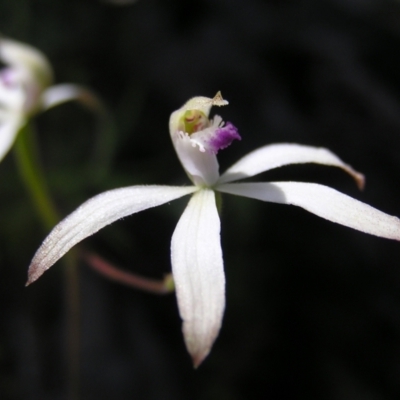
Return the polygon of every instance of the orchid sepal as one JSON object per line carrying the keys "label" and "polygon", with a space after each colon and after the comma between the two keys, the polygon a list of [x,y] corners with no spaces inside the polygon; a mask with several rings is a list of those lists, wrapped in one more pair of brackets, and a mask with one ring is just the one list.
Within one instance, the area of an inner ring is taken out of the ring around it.
{"label": "orchid sepal", "polygon": [[183,187],[155,186],[135,186],[111,190],[98,195],[88,200],[66,218],[56,225],[39,248],[34,257],[29,268],[27,286],[36,280],[71,248],[84,239],[106,226],[117,220],[137,212],[163,204],[196,191],[196,187]]}
{"label": "orchid sepal", "polygon": [[194,366],[198,367],[208,354],[219,332],[225,307],[225,278],[223,268],[223,263],[220,234],[220,221],[215,201],[214,190],[205,189],[197,192],[193,195],[181,217],[172,236],[171,249],[171,262],[180,314],[183,321],[182,328],[187,349],[192,357]]}
{"label": "orchid sepal", "polygon": [[350,175],[355,181],[359,189],[363,189],[365,183],[365,179],[364,175],[356,171],[349,165],[345,163],[336,155],[326,148],[309,146],[290,143],[280,143],[278,144],[267,145],[252,151],[238,161],[227,170],[218,180],[218,184],[226,183],[240,180],[277,168],[288,165],[295,164],[314,163],[329,166],[339,167]]}
{"label": "orchid sepal", "polygon": [[251,182],[249,183],[229,183],[219,186],[218,190],[222,192],[256,199],[264,201],[298,206],[320,217],[335,223],[366,233],[380,237],[396,240],[400,241],[400,222],[399,218],[384,213],[364,203],[327,186],[313,183],[297,182]]}

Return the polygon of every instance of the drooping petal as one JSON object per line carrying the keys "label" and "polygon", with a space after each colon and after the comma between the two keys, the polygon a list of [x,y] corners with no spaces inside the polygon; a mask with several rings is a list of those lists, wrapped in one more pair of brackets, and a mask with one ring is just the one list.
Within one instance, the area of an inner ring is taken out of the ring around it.
{"label": "drooping petal", "polygon": [[56,226],[50,233],[36,253],[29,268],[27,285],[33,282],[38,278],[71,248],[76,244],[106,226],[119,219],[140,211],[160,205],[194,192],[196,188],[190,187],[149,186],[132,186],[108,191],[98,195],[88,200]]}
{"label": "drooping petal", "polygon": [[223,268],[223,262],[220,238],[220,221],[215,202],[215,196],[213,190],[203,189],[193,195],[188,205],[179,221],[172,238],[171,249],[172,268],[180,314],[183,321],[183,332],[187,348],[192,357],[195,368],[199,365],[208,354],[220,330],[225,304],[225,278]]}
{"label": "drooping petal", "polygon": [[43,110],[47,110],[51,108],[70,101],[77,101],[88,108],[97,111],[103,112],[103,105],[100,100],[93,92],[86,88],[78,85],[72,84],[58,84],[50,87],[45,90],[42,95],[42,104]]}
{"label": "drooping petal", "polygon": [[337,167],[341,168],[352,176],[356,181],[358,186],[362,189],[364,182],[364,176],[353,169],[352,167],[345,163],[328,149],[294,144],[275,144],[262,147],[250,153],[245,156],[232,166],[219,178],[218,183],[226,183],[253,176],[271,169],[291,164],[306,163],[314,163]]}
{"label": "drooping petal", "polygon": [[46,111],[52,108],[72,101],[78,103],[89,111],[93,113],[96,120],[96,135],[92,145],[91,167],[92,171],[90,174],[93,180],[101,180],[108,169],[115,150],[116,127],[113,117],[100,97],[90,89],[79,85],[67,83],[69,84],[60,84],[54,85],[48,88],[42,93],[40,105],[41,111]]}
{"label": "drooping petal", "polygon": [[355,199],[326,186],[312,183],[292,182],[273,182],[269,183],[249,183],[225,184],[218,187],[218,191],[258,199],[264,201],[286,204],[296,205],[327,220],[370,234],[381,237],[391,239],[400,240],[400,221],[397,217],[391,216]]}

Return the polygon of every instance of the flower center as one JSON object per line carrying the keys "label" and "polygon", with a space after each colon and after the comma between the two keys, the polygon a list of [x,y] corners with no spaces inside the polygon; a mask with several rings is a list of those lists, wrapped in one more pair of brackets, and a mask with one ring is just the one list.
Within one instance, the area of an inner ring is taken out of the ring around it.
{"label": "flower center", "polygon": [[183,115],[180,120],[180,130],[188,134],[189,136],[196,132],[200,131],[210,126],[210,122],[206,115],[202,111],[196,110],[187,110]]}

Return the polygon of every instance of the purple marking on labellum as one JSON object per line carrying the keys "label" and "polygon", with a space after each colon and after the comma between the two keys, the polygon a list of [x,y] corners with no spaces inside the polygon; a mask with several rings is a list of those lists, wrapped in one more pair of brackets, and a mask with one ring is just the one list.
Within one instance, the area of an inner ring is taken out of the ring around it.
{"label": "purple marking on labellum", "polygon": [[214,153],[217,154],[218,151],[227,147],[231,144],[233,140],[241,140],[241,136],[239,135],[238,130],[234,125],[229,122],[227,122],[225,126],[218,128],[213,136],[208,143]]}
{"label": "purple marking on labellum", "polygon": [[4,69],[0,70],[0,79],[3,83],[5,87],[11,88],[15,87],[16,83],[16,73],[10,68],[2,68]]}

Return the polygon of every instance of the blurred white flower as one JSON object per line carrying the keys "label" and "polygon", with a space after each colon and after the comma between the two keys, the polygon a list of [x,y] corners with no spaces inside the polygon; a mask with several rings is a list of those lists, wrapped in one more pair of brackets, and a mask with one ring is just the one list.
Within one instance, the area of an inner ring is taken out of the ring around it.
{"label": "blurred white flower", "polygon": [[216,153],[240,137],[236,128],[229,122],[225,124],[218,115],[209,121],[209,113],[212,106],[222,106],[227,104],[219,92],[214,98],[196,97],[190,100],[180,109],[172,113],[169,124],[172,141],[178,156],[193,185],[188,187],[150,186],[135,186],[111,190],[98,195],[87,201],[55,227],[35,254],[29,269],[28,284],[36,280],[74,245],[114,221],[134,213],[163,204],[189,194],[193,194],[174,231],[171,244],[171,260],[178,304],[183,323],[184,340],[195,366],[199,365],[208,354],[220,330],[225,306],[225,280],[220,235],[220,222],[214,192],[229,193],[271,202],[297,205],[323,218],[367,233],[386,238],[400,240],[400,220],[326,186],[303,182],[231,183],[284,165],[302,163],[315,163],[342,168],[355,179],[359,187],[363,186],[364,178],[327,149],[293,144],[279,144],[262,147],[245,156],[220,176]]}
{"label": "blurred white flower", "polygon": [[77,100],[91,108],[99,108],[100,104],[97,99],[88,89],[72,84],[66,84],[50,86],[53,80],[53,73],[47,58],[38,50],[28,45],[0,36],[0,62],[6,66],[0,70],[0,162],[14,142],[19,131],[34,114],[47,110],[66,101]]}

